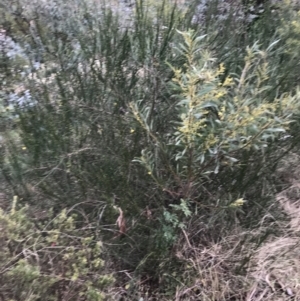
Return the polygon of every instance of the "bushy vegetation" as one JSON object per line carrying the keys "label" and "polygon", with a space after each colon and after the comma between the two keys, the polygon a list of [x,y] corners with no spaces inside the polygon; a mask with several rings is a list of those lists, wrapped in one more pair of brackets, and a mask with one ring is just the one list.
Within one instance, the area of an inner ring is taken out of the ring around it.
{"label": "bushy vegetation", "polygon": [[1,246],[0,258],[1,276],[1,297],[6,300],[104,300],[106,288],[113,283],[113,276],[101,274],[104,264],[101,258],[102,246],[93,223],[76,221],[78,216],[64,210],[57,215],[53,220],[41,222],[28,215],[28,208],[23,208],[16,210],[17,200],[15,196],[11,211],[7,213],[0,211],[0,226],[1,232],[0,236]]}
{"label": "bushy vegetation", "polygon": [[[299,79],[299,8],[293,2],[269,1],[237,1],[233,5],[224,1],[137,1],[131,3],[96,1],[2,1],[0,5],[1,23],[0,31],[1,109],[1,186],[8,199],[20,200],[4,206],[0,218],[2,246],[0,286],[3,300],[190,300],[272,300],[299,295],[297,283],[289,282],[288,287],[268,272],[273,263],[268,256],[268,267],[259,274],[259,256],[274,237],[285,236],[290,216],[276,194],[290,184],[281,175],[297,162],[294,158],[299,141],[300,90],[297,86]],[[296,240],[299,231],[294,227],[289,235]],[[291,251],[294,261],[300,259]]]}

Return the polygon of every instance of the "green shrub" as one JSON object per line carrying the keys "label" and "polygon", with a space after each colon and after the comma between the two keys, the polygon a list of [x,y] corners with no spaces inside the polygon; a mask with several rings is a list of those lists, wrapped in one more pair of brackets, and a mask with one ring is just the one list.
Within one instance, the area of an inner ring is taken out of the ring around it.
{"label": "green shrub", "polygon": [[[299,90],[294,94],[286,94],[270,102],[266,96],[271,87],[265,84],[269,74],[268,53],[272,45],[265,51],[260,51],[257,44],[248,49],[241,75],[232,74],[220,80],[225,70],[223,65],[217,66],[204,45],[204,36],[197,37],[193,31],[180,33],[184,39],[183,43],[179,44],[178,55],[183,55],[187,61],[182,68],[171,67],[174,73],[172,86],[178,100],[173,106],[178,115],[172,122],[173,128],[164,133],[155,131],[155,122],[147,122],[150,108],[138,103],[131,103],[133,115],[137,122],[149,137],[148,147],[142,150],[142,156],[134,160],[144,166],[150,178],[162,193],[168,193],[170,201],[165,209],[173,211],[172,207],[180,201],[196,208],[195,212],[206,210],[209,218],[208,211],[212,210],[218,217],[217,211],[223,211],[235,204],[237,199],[246,198],[252,213],[250,219],[254,222],[253,210],[257,205],[264,207],[262,202],[250,199],[258,196],[261,200],[267,195],[273,195],[270,189],[264,197],[261,190],[266,183],[261,186],[257,182],[270,173],[282,153],[275,142],[285,133],[289,131],[289,127],[293,120],[293,113],[299,112]],[[164,215],[175,228],[186,221],[186,214],[182,216],[183,220],[178,220],[178,214],[164,212]],[[269,181],[268,176],[263,181]],[[211,195],[208,191],[215,191]]]}
{"label": "green shrub", "polygon": [[0,216],[0,239],[1,243],[0,260],[1,275],[0,279],[1,295],[6,300],[61,300],[85,300],[96,301],[105,300],[107,288],[112,284],[114,280],[111,274],[106,272],[104,262],[102,258],[102,243],[95,234],[95,230],[91,224],[86,224],[78,227],[78,217],[70,211],[64,210],[52,219],[37,221],[28,215],[28,208],[15,209],[18,204],[14,203],[10,212],[4,213],[1,209]]}

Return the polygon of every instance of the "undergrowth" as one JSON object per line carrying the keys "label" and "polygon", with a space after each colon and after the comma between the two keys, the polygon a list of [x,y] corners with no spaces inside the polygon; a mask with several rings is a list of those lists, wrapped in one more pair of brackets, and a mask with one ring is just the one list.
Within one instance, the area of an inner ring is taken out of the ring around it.
{"label": "undergrowth", "polygon": [[[299,293],[297,278],[299,259],[296,250],[298,232],[289,195],[277,194],[297,185],[284,175],[296,162],[299,139],[299,54],[297,50],[299,30],[299,8],[293,2],[253,1],[237,1],[233,5],[223,1],[136,1],[130,4],[99,1],[4,1],[0,3],[0,57],[1,81],[0,104],[1,186],[7,200],[1,212],[1,235],[5,248],[1,255],[1,291],[3,300],[173,300],[297,300]],[[292,270],[296,277],[287,280],[285,276]],[[14,197],[19,199],[18,204],[9,202]]]}

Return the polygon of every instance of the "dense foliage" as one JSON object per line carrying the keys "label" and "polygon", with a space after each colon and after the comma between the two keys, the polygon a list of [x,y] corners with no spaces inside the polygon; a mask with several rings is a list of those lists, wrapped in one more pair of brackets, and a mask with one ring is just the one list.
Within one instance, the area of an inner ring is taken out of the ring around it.
{"label": "dense foliage", "polygon": [[[156,295],[163,300],[244,300],[249,285],[238,277],[248,272],[252,256],[260,246],[280,229],[272,223],[284,219],[274,196],[281,189],[276,173],[281,163],[299,143],[300,90],[297,86],[300,74],[299,33],[299,7],[291,2],[273,1],[194,1],[183,3],[166,0],[161,2],[141,0],[133,3],[94,1],[2,1],[0,5],[0,86],[1,184],[9,199],[18,197],[20,201],[0,217],[1,239],[5,248],[0,255],[1,276],[0,285],[3,300],[122,300],[149,300]],[[202,264],[199,255],[216,243],[225,248],[224,237],[237,237],[239,232],[241,246],[235,250],[238,257],[226,267],[219,264],[225,276],[217,284],[212,282],[220,272]],[[228,274],[239,279],[227,288]],[[43,218],[33,216],[33,212],[48,212]],[[63,295],[63,291],[77,296]],[[199,273],[204,280],[197,280]]]}

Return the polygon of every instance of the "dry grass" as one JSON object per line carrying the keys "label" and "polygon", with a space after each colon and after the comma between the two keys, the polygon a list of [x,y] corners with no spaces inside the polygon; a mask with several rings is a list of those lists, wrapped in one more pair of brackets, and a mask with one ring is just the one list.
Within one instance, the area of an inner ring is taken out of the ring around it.
{"label": "dry grass", "polygon": [[[274,208],[287,218],[286,219],[269,221],[269,214],[264,217],[256,231],[245,231],[237,225],[234,230],[220,229],[223,239],[217,243],[213,243],[210,237],[205,238],[203,233],[200,242],[195,243],[191,234],[195,232],[195,225],[183,233],[175,251],[176,257],[184,263],[184,273],[177,279],[180,284],[176,285],[176,296],[172,300],[181,301],[258,301],[262,300],[277,301],[300,300],[300,188],[300,169],[293,163],[297,163],[297,156],[281,169],[291,171],[286,178],[286,183],[288,187],[277,195],[276,203],[271,206],[274,213]],[[261,244],[256,243],[268,230],[276,228],[276,234],[270,236]],[[197,227],[201,227],[200,221]],[[197,232],[201,234],[201,229]],[[170,298],[164,300],[171,300]]]}
{"label": "dry grass", "polygon": [[[215,244],[209,233],[212,229],[206,229],[202,231],[200,221],[195,221],[189,230],[183,231],[174,251],[174,256],[181,264],[181,270],[170,273],[166,272],[163,278],[168,278],[170,291],[175,288],[175,294],[162,293],[161,287],[155,292],[150,288],[145,286],[141,279],[140,286],[136,285],[133,294],[126,290],[126,284],[119,293],[126,299],[118,299],[116,294],[116,300],[135,300],[152,301],[156,300],[171,301],[277,301],[300,300],[300,241],[299,237],[300,231],[300,185],[295,183],[277,196],[276,205],[278,209],[285,212],[287,216],[286,220],[267,222],[267,215],[262,219],[260,227],[254,231],[245,231],[237,225],[234,230],[220,229],[223,238]],[[261,244],[256,243],[265,235],[269,228],[276,229],[276,235],[272,235]],[[299,188],[299,200],[287,198]],[[202,237],[197,241],[193,235],[198,224],[198,235]],[[163,287],[164,279],[160,280]]]}

